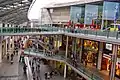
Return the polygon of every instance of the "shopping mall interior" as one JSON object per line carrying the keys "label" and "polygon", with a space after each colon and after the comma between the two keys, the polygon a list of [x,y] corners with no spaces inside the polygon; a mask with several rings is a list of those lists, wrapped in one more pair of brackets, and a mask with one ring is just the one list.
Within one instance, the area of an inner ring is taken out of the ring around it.
{"label": "shopping mall interior", "polygon": [[0,1],[0,40],[0,80],[120,80],[120,0],[81,0],[72,2],[55,4],[50,4],[42,8],[41,9],[41,21],[39,21],[33,20],[29,21],[28,16],[29,11],[34,4],[36,0],[26,0],[28,1],[20,0],[2,1],[4,2]]}

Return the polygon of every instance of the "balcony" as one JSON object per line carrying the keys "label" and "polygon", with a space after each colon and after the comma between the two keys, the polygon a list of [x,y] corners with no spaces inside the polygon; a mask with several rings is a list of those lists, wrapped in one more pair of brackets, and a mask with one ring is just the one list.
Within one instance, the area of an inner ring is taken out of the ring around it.
{"label": "balcony", "polygon": [[113,32],[109,31],[97,30],[81,29],[76,29],[66,28],[52,27],[48,26],[46,27],[45,25],[44,27],[34,28],[12,28],[8,27],[10,28],[4,27],[5,28],[0,28],[0,35],[6,36],[13,35],[13,36],[16,35],[41,35],[48,34],[59,35],[63,35],[63,34],[67,36],[70,36],[79,38],[92,40],[97,41],[110,43],[115,44],[120,44],[120,39],[119,41],[120,37],[120,32],[118,31],[111,31]]}

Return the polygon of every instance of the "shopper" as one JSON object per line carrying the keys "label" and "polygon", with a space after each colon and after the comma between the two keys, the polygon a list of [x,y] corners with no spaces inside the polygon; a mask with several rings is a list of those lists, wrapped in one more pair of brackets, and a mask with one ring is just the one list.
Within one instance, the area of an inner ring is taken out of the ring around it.
{"label": "shopper", "polygon": [[21,62],[22,59],[22,55],[20,55],[19,63],[20,62]]}
{"label": "shopper", "polygon": [[33,74],[33,80],[36,80],[36,76],[34,71]]}
{"label": "shopper", "polygon": [[34,71],[34,66],[32,66],[32,74]]}
{"label": "shopper", "polygon": [[47,79],[47,72],[45,72],[45,79]]}
{"label": "shopper", "polygon": [[13,59],[14,55],[12,53],[11,55],[11,61],[13,61]]}
{"label": "shopper", "polygon": [[51,79],[54,74],[54,71],[51,71],[50,74]]}
{"label": "shopper", "polygon": [[40,64],[38,64],[37,67],[37,71],[40,71]]}
{"label": "shopper", "polygon": [[26,73],[27,65],[25,63],[23,67],[24,73],[25,75]]}
{"label": "shopper", "polygon": [[7,60],[9,60],[9,53],[7,53]]}
{"label": "shopper", "polygon": [[85,59],[85,67],[87,67],[87,59]]}
{"label": "shopper", "polygon": [[48,71],[47,75],[47,79],[50,79],[50,73]]}

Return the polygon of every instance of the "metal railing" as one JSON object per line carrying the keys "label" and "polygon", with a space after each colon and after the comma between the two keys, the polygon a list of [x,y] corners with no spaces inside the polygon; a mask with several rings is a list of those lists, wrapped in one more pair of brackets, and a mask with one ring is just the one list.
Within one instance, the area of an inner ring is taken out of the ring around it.
{"label": "metal railing", "polygon": [[33,28],[21,28],[17,27],[17,28],[4,27],[0,28],[0,33],[19,33],[32,32],[30,33],[35,32],[54,32],[69,33],[82,34],[86,35],[99,36],[105,37],[108,38],[113,38],[117,39],[120,38],[120,31],[116,31],[102,30],[95,30],[85,29],[81,29],[77,28],[79,29],[67,28],[53,27],[47,27],[43,26],[45,27]]}
{"label": "metal railing", "polygon": [[[35,55],[41,56],[45,56],[43,57],[47,59],[48,58],[59,60],[61,61],[62,59],[62,62],[66,63],[70,65],[71,65],[79,71],[90,78],[92,80],[104,80],[99,74],[99,72],[95,71],[97,72],[92,71],[88,69],[82,64],[77,64],[77,66],[73,66],[72,63],[72,60],[71,60],[67,58],[66,59],[64,55],[61,55],[57,54],[52,56],[46,55],[46,54],[50,54],[46,52],[46,53],[44,51],[40,51],[36,50],[34,51],[30,49],[26,49],[24,52],[24,54],[33,55],[37,56]],[[28,54],[28,52],[29,52],[29,53]],[[97,75],[97,73],[98,73],[98,74]]]}

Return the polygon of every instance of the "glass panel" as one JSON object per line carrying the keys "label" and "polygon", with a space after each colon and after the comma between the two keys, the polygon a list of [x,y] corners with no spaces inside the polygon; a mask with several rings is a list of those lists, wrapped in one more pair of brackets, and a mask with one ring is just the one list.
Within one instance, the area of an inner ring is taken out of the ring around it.
{"label": "glass panel", "polygon": [[81,17],[81,7],[75,6],[71,6],[70,15],[70,20],[71,20],[75,23],[79,22]]}
{"label": "glass panel", "polygon": [[84,19],[85,24],[92,24],[92,20],[95,19],[97,19],[98,15],[98,6],[96,5],[92,5],[86,4],[85,9],[85,21]]}

